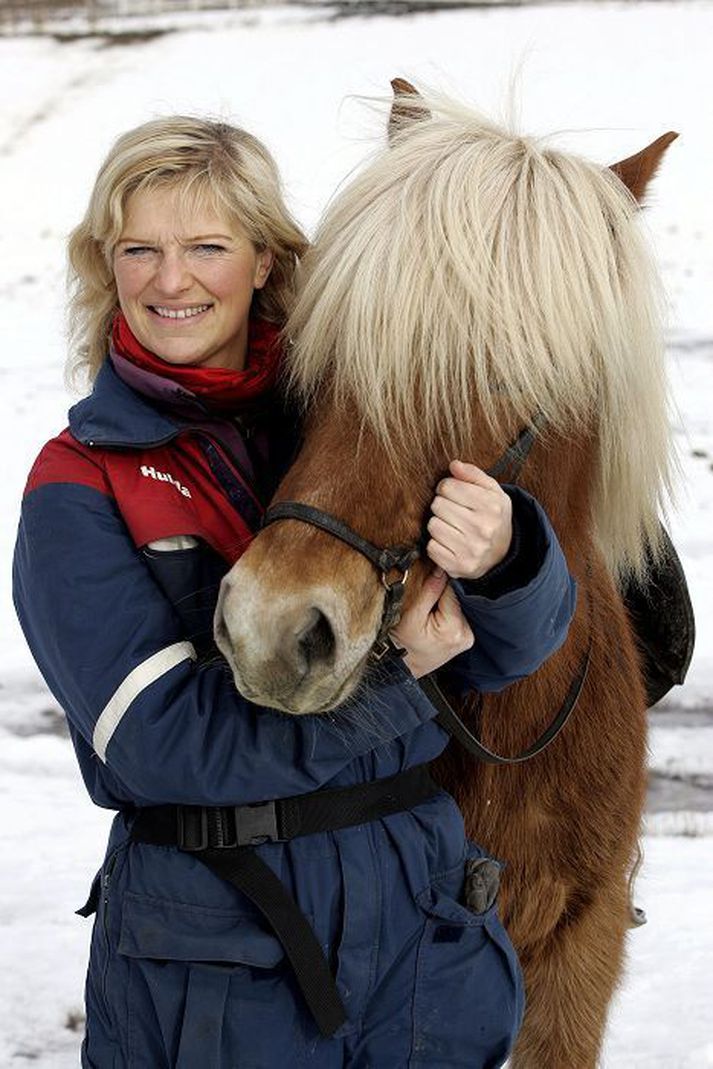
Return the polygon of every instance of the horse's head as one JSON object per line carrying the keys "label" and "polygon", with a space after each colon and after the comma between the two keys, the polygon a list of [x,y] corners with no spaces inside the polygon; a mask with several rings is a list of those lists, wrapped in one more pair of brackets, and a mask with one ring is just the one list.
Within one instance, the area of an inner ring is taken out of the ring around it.
{"label": "horse's head", "polygon": [[[336,517],[378,547],[418,542],[437,480],[454,456],[490,467],[524,426],[545,426],[523,481],[545,503],[566,543],[568,519],[575,515],[580,535],[598,543],[614,572],[640,567],[647,545],[654,543],[660,494],[667,477],[668,439],[662,354],[653,265],[638,232],[636,207],[673,134],[613,168],[604,168],[509,133],[448,101],[426,102],[400,82],[389,125],[390,145],[334,200],[306,257],[301,294],[291,320],[290,385],[307,410],[304,445],[274,500],[303,502]],[[294,713],[330,710],[356,689],[381,624],[387,575],[341,538],[291,517],[267,526],[225,578],[216,618],[216,635],[242,693],[255,700]],[[426,574],[422,562],[411,572],[407,598]]]}

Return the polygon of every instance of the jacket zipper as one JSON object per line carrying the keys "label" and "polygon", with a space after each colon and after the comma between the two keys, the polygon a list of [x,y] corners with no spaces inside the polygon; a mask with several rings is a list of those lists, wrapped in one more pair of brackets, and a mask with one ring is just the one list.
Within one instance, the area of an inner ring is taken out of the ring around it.
{"label": "jacket zipper", "polygon": [[182,432],[180,429],[161,439],[145,442],[125,442],[98,441],[87,439],[78,439],[81,443],[91,448],[113,448],[129,450],[137,450],[145,448],[154,448],[166,444],[179,436]]}
{"label": "jacket zipper", "polygon": [[221,443],[205,432],[195,432],[197,437],[201,437],[210,444],[232,473],[237,475],[243,485],[254,501],[257,508],[264,510],[265,506],[252,487],[251,480],[240,463],[237,457]]}

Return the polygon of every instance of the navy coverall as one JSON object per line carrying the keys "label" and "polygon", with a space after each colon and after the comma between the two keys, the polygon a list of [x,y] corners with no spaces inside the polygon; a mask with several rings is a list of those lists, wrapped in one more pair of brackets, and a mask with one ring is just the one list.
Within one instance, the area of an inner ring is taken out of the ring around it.
{"label": "navy coverall", "polygon": [[[434,722],[435,711],[399,659],[385,664],[360,697],[330,716],[289,717],[244,701],[212,645],[211,620],[220,578],[234,558],[236,544],[249,537],[260,504],[249,483],[250,455],[220,421],[184,416],[127,384],[107,360],[89,397],[71,409],[69,429],[45,446],[32,471],[24,500],[15,560],[14,588],[18,614],[37,663],[66,716],[84,781],[95,804],[118,810],[98,880],[100,890],[86,987],[87,1029],[81,1064],[98,1069],[286,1069],[491,1067],[504,1063],[523,1013],[523,987],[516,955],[493,907],[483,914],[470,913],[460,902],[465,862],[483,851],[466,839],[460,811],[444,791],[415,808],[371,823],[256,848],[298,901],[331,962],[349,1019],[333,1039],[323,1038],[306,1010],[280,943],[247,899],[189,854],[176,849],[128,842],[134,807],[170,803],[202,805],[242,804],[382,778],[437,757],[449,740]],[[477,639],[473,649],[451,662],[462,686],[494,691],[534,671],[564,641],[576,594],[553,530],[538,504],[518,488],[509,488],[519,525],[540,547],[534,573],[498,597],[453,584]]]}

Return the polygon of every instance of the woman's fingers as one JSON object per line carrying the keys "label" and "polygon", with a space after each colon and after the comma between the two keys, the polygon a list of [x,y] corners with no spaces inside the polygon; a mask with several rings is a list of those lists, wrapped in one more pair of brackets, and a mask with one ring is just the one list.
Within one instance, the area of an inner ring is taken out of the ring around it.
{"label": "woman's fingers", "polygon": [[426,546],[426,552],[430,560],[449,575],[457,569],[457,558],[453,551],[434,539],[430,539]]}
{"label": "woman's fingers", "polygon": [[449,465],[449,469],[458,481],[464,481],[493,491],[500,490],[500,485],[497,480],[475,465],[470,463],[459,460],[452,460]]}
{"label": "woman's fingers", "polygon": [[447,587],[448,577],[444,570],[440,567],[432,570],[423,583],[421,589],[411,606],[409,611],[413,611],[415,616],[420,617],[425,627],[429,614],[434,610]]}
{"label": "woman's fingers", "polygon": [[427,547],[428,556],[453,578],[475,579],[485,574],[506,556],[512,539],[512,501],[496,481],[476,466],[460,461],[454,461],[449,465],[452,477],[441,480],[431,506],[432,515],[427,525],[431,540]]}
{"label": "woman's fingers", "polygon": [[424,582],[416,597],[404,613],[399,623],[392,631],[392,635],[397,644],[406,649],[405,663],[417,678],[434,670],[471,646],[474,640],[472,631],[460,608],[457,598],[447,583],[447,575],[440,569],[435,569]]}
{"label": "woman's fingers", "polygon": [[474,641],[473,633],[462,611],[456,595],[450,586],[446,586],[433,612],[431,622],[435,630],[445,635],[447,641],[451,643],[460,652],[471,647]]}

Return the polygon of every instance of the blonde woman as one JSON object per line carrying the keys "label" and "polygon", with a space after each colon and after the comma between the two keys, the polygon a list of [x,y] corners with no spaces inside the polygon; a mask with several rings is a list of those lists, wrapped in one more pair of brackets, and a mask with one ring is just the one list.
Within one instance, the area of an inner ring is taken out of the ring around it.
{"label": "blonde woman", "polygon": [[[494,690],[533,670],[564,640],[574,595],[556,539],[539,507],[519,490],[504,491],[472,465],[455,463],[437,490],[429,554],[460,582],[457,599],[439,567],[394,633],[406,656],[387,656],[366,698],[330,717],[293,717],[255,706],[238,694],[213,642],[212,617],[221,578],[248,544],[295,447],[298,430],[278,390],[281,336],[305,239],[285,209],[275,165],[263,145],[241,129],[201,119],[174,117],[148,123],[119,138],[99,172],[85,218],[71,236],[73,369],[88,371],[93,391],[70,410],[68,428],[45,445],[28,478],[15,559],[15,596],[18,613],[39,668],[66,713],[82,776],[94,803],[117,811],[104,861],[82,914],[96,913],[86,988],[87,1030],[81,1059],[84,1067],[214,1069],[287,1066],[497,1065],[506,1058],[522,1014],[522,986],[512,947],[493,916],[496,866],[480,870],[485,898],[469,902],[489,919],[481,947],[466,954],[446,924],[441,934],[446,959],[478,997],[469,1019],[450,1022],[434,975],[429,994],[450,1038],[437,1051],[412,1052],[413,964],[425,911],[401,877],[398,896],[386,901],[381,878],[398,873],[400,849],[416,850],[429,873],[440,864],[436,791],[423,766],[446,741],[413,678],[448,662],[470,683]],[[334,814],[347,797],[352,819],[322,816],[323,830],[280,834],[264,822],[282,804]],[[390,846],[383,818],[402,809],[414,813],[409,842]],[[446,875],[461,894],[466,859],[482,860],[457,824],[457,865]],[[473,646],[473,632],[490,615],[498,620]],[[215,870],[227,857],[233,876]]]}

